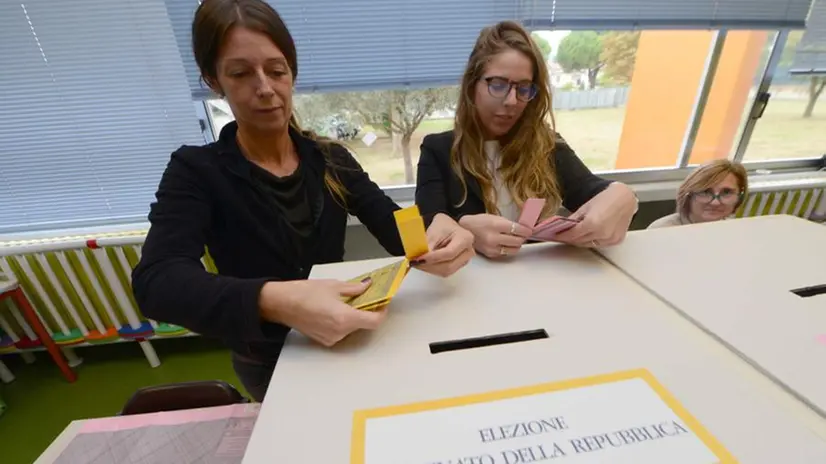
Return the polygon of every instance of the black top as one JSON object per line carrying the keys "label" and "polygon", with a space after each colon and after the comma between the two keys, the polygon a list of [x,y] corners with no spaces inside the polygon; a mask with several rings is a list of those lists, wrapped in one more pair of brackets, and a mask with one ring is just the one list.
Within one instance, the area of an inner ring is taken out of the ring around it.
{"label": "black top", "polygon": [[[462,216],[470,214],[481,214],[486,212],[481,189],[476,179],[469,174],[464,175],[467,185],[467,199],[460,207],[456,206],[463,197],[462,185],[450,166],[450,154],[453,141],[453,130],[441,133],[429,135],[424,138],[418,163],[416,201],[425,219],[429,220],[438,212],[446,213],[458,221]],[[572,149],[560,138],[550,156],[554,156],[555,170],[560,187],[563,206],[571,212],[576,211],[585,203],[609,186],[611,182],[594,175],[576,155]]]}
{"label": "black top", "polygon": [[289,229],[288,233],[298,257],[302,257],[305,249],[313,232],[313,215],[310,203],[304,185],[303,173],[300,162],[297,168],[292,174],[281,177],[274,175],[265,169],[253,163],[251,171],[253,184],[273,210],[284,218],[284,223]]}
{"label": "black top", "polygon": [[[237,124],[231,123],[223,128],[218,142],[203,146],[184,146],[173,153],[160,182],[149,216],[151,226],[143,247],[141,261],[132,273],[134,294],[141,310],[147,317],[180,325],[205,336],[221,338],[236,352],[260,359],[277,359],[289,327],[261,321],[258,310],[260,288],[268,281],[306,279],[313,265],[343,261],[345,231],[348,212],[334,198],[322,181],[327,170],[338,176],[347,191],[346,206],[368,229],[389,253],[400,256],[404,253],[393,215],[398,208],[369,177],[346,149],[333,144],[329,166],[318,143],[295,131],[289,132],[303,167],[301,177],[312,214],[312,230],[303,256],[297,256],[289,238],[291,230],[283,214],[261,195],[253,180],[253,164],[242,155],[236,141]],[[207,274],[200,262],[207,246],[220,275]]]}

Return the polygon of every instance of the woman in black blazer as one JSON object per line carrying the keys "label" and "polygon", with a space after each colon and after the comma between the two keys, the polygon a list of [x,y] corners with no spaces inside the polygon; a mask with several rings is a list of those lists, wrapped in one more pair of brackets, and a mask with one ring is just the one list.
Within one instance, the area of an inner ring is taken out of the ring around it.
{"label": "woman in black blazer", "polygon": [[577,226],[557,236],[560,242],[589,247],[614,245],[623,239],[637,206],[636,196],[626,185],[602,179],[592,174],[554,129],[548,73],[541,52],[521,26],[513,22],[503,22],[482,31],[470,56],[462,82],[454,130],[424,137],[418,167],[416,201],[424,215],[445,212],[474,234],[476,250],[491,258],[514,254],[531,234],[531,229],[515,222],[526,199],[536,197],[546,199],[543,216],[553,215],[561,205],[573,212],[571,217],[582,219]]}
{"label": "woman in black blazer", "polygon": [[[345,148],[300,130],[292,114],[292,91],[297,73],[296,49],[291,35],[276,12],[263,0],[204,0],[195,13],[192,38],[195,58],[205,81],[227,100],[237,121],[224,127],[216,143],[198,147],[182,147],[173,154],[160,183],[149,217],[151,227],[143,248],[142,259],[133,273],[134,294],[144,315],[182,325],[200,334],[223,339],[233,351],[233,366],[248,392],[257,400],[262,401],[287,333],[292,328],[325,345],[332,345],[357,329],[375,329],[384,318],[384,311],[359,311],[342,302],[342,296],[359,295],[370,283],[353,284],[329,280],[306,280],[313,265],[343,260],[347,213],[355,215],[392,255],[404,255],[393,214],[398,208],[368,176]],[[417,268],[446,277],[461,267],[473,256],[472,236],[446,214],[435,215],[426,232],[431,251],[417,259]],[[217,266],[220,275],[207,274],[200,261],[206,245]]]}

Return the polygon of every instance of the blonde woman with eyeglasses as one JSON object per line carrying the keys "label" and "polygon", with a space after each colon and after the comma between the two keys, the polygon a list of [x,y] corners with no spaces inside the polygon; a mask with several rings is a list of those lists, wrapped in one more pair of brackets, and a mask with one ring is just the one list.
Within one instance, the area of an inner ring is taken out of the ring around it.
{"label": "blonde woman with eyeglasses", "polygon": [[636,197],[628,186],[595,176],[556,132],[552,112],[552,99],[547,68],[544,57],[525,29],[515,22],[505,21],[484,29],[478,38],[464,71],[453,131],[427,136],[422,143],[417,178],[416,201],[425,217],[439,213],[447,213],[474,234],[476,250],[491,259],[515,254],[532,233],[532,228],[517,224],[519,212],[528,198],[546,199],[543,217],[553,216],[561,206],[572,212],[572,218],[582,219],[578,225],[556,236],[557,241],[584,247],[609,246],[620,242],[624,237],[636,208]]}
{"label": "blonde woman with eyeglasses", "polygon": [[717,221],[731,217],[743,201],[747,194],[748,182],[746,170],[741,164],[732,162],[728,160],[715,160],[700,166],[688,176],[678,190],[676,212],[653,222],[648,228],[656,228]]}

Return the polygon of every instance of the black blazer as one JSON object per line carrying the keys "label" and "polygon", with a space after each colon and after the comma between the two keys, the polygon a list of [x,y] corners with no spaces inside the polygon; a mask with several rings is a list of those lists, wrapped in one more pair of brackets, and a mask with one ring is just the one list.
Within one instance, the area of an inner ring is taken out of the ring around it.
{"label": "black blazer", "polygon": [[[259,318],[258,299],[261,288],[267,281],[307,279],[313,264],[343,261],[347,212],[335,201],[323,181],[326,169],[334,169],[348,192],[346,203],[349,212],[358,217],[390,254],[404,255],[393,212],[400,208],[372,181],[346,149],[335,144],[331,152],[333,162],[329,165],[316,142],[292,130],[290,134],[299,154],[306,189],[314,211],[314,231],[304,257],[299,257],[291,245],[285,220],[261,195],[252,183],[250,175],[251,163],[241,153],[236,140],[237,124],[231,123],[224,127],[217,142],[204,146],[184,146],[173,153],[160,182],[149,216],[151,226],[144,245],[140,262],[133,272],[134,294],[141,310],[147,317],[180,325],[200,334],[222,339],[236,352],[261,359],[276,360],[289,328],[282,325],[264,322]],[[220,275],[207,274],[200,262],[207,246]]]}
{"label": "black blazer", "polygon": [[[450,167],[450,154],[454,136],[452,130],[442,133],[429,135],[424,138],[418,163],[416,197],[416,202],[425,219],[430,219],[438,212],[446,213],[458,221],[464,215],[486,213],[481,189],[476,179],[466,173],[465,177],[468,191],[466,200],[460,207],[456,206],[462,198],[463,194],[460,181]],[[572,213],[607,187],[611,182],[594,175],[565,142],[558,139],[555,149],[549,156],[554,156],[557,177],[561,190],[563,206]]]}

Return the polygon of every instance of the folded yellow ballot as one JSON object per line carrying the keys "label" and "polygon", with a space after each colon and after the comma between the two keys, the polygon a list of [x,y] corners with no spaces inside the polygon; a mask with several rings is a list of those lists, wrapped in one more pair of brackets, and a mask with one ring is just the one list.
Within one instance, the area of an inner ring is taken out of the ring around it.
{"label": "folded yellow ballot", "polygon": [[426,232],[423,220],[416,205],[395,211],[394,214],[398,229],[407,259],[412,260],[418,257],[425,254],[429,251]]}
{"label": "folded yellow ballot", "polygon": [[388,303],[395,294],[409,269],[409,262],[406,258],[388,265],[361,275],[349,280],[351,282],[360,282],[369,277],[372,282],[365,292],[360,295],[353,297],[346,297],[344,301],[357,309],[366,310],[374,310],[379,308]]}
{"label": "folded yellow ballot", "polygon": [[353,297],[347,297],[343,300],[355,308],[363,310],[376,310],[387,304],[394,296],[410,267],[410,260],[414,259],[425,254],[429,251],[424,223],[418,209],[416,205],[395,211],[394,215],[405,252],[406,258],[399,261],[353,278],[349,282],[360,282],[369,277],[373,282],[363,294]]}

